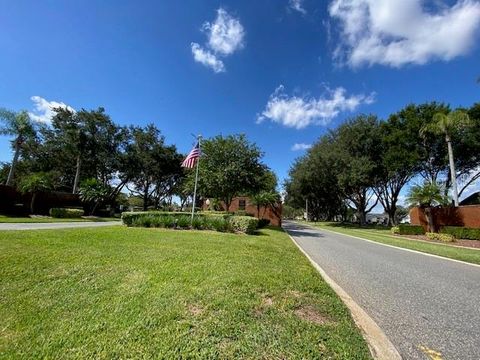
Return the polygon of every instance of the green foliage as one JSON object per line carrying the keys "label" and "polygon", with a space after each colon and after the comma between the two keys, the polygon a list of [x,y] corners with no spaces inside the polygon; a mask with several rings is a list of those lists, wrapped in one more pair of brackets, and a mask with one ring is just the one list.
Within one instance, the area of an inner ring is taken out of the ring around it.
{"label": "green foliage", "polygon": [[453,236],[457,239],[480,240],[480,229],[476,228],[471,228],[452,226],[445,226],[440,229],[440,233],[445,234],[449,234]]}
{"label": "green foliage", "polygon": [[23,193],[29,193],[27,192],[34,193],[44,191],[48,191],[52,189],[53,185],[51,175],[47,173],[40,172],[38,173],[33,173],[29,175],[22,178],[18,186],[19,190]]}
{"label": "green foliage", "polygon": [[258,222],[260,221],[256,218],[247,216],[233,216],[229,218],[229,223],[231,227],[232,230],[236,232],[240,232],[248,234],[253,234],[258,227]]}
{"label": "green foliage", "polygon": [[[221,200],[229,207],[233,198],[242,194],[246,194],[255,193],[262,190],[266,183],[271,188],[271,181],[264,183],[265,178],[271,176],[267,175],[268,169],[261,161],[263,154],[256,144],[249,142],[245,135],[230,135],[225,137],[221,136],[217,136],[209,139],[205,139],[202,143],[202,156],[200,160],[199,173],[199,195],[208,198],[217,198]],[[190,171],[188,181],[190,185],[189,188],[193,191],[193,180],[195,176],[194,171]]]}
{"label": "green foliage", "polygon": [[397,235],[401,234],[400,233],[400,229],[399,226],[393,226],[390,230],[392,234]]}
{"label": "green foliage", "polygon": [[148,212],[126,212],[122,213],[122,220],[125,225],[137,227],[160,227],[167,228],[188,229],[192,228],[198,230],[213,230],[222,232],[241,231],[241,230],[233,229],[230,224],[230,220],[238,217],[223,213],[197,213],[191,222],[191,214],[184,212],[170,212],[150,211]]}
{"label": "green foliage", "polygon": [[435,183],[426,182],[422,185],[416,185],[412,186],[407,196],[407,202],[412,206],[427,207],[431,207],[437,205],[442,205],[448,204],[448,197],[445,196],[441,186]]}
{"label": "green foliage", "polygon": [[455,237],[453,235],[444,233],[438,233],[428,232],[424,234],[426,235],[428,239],[437,241],[448,242],[453,242],[455,241]]}
{"label": "green foliage", "polygon": [[79,195],[82,202],[89,204],[93,204],[93,208],[92,213],[94,213],[95,209],[102,203],[106,201],[109,197],[111,188],[107,185],[102,183],[94,178],[85,180],[81,184],[79,190]]}
{"label": "green foliage", "polygon": [[82,209],[66,208],[51,208],[49,211],[50,216],[56,218],[81,218],[84,214],[84,210]]}
{"label": "green foliage", "polygon": [[399,224],[398,226],[399,232],[397,232],[401,235],[421,235],[425,234],[425,231],[423,227],[418,225]]}

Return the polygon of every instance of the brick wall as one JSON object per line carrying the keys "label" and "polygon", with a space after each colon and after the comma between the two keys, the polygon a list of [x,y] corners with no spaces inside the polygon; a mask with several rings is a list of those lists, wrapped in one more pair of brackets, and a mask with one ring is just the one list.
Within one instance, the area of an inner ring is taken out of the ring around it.
{"label": "brick wall", "polygon": [[[258,218],[270,219],[270,224],[276,226],[281,226],[282,206],[281,204],[278,204],[275,211],[270,207],[260,207],[260,214],[258,214],[257,207],[253,205],[248,197],[237,197],[232,200],[229,211],[232,212],[240,211],[239,207],[241,199],[245,201],[245,211],[250,214]],[[204,203],[202,207],[204,210],[208,210],[208,206]],[[224,204],[221,205],[225,208]]]}
{"label": "brick wall", "polygon": [[[470,228],[480,228],[480,205],[471,205],[469,206],[451,207],[433,208],[433,215],[436,228],[443,226],[462,226]],[[427,230],[427,222],[424,211],[423,209],[416,207],[410,210],[410,222],[414,225],[421,225]]]}

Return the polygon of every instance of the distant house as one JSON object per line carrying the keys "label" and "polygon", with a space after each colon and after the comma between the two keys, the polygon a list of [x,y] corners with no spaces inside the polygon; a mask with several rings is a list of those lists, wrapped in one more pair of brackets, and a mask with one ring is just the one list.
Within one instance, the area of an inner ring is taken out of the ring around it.
{"label": "distant house", "polygon": [[[246,214],[252,215],[260,219],[266,219],[270,220],[270,224],[276,226],[281,226],[282,212],[282,204],[278,202],[275,206],[260,207],[260,211],[258,212],[257,206],[252,203],[249,197],[245,196],[234,197],[230,205],[229,211],[232,212],[245,211]],[[202,208],[203,210],[207,210],[209,208],[209,204],[214,201],[212,198],[207,200],[203,201]],[[221,202],[220,203],[222,210],[226,209],[225,203]]]}

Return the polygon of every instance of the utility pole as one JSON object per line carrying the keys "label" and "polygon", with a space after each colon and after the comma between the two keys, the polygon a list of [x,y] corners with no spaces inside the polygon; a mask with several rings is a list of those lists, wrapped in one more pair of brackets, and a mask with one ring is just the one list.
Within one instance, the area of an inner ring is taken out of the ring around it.
{"label": "utility pole", "polygon": [[309,218],[308,215],[308,198],[306,198],[305,203],[305,216],[307,223]]}

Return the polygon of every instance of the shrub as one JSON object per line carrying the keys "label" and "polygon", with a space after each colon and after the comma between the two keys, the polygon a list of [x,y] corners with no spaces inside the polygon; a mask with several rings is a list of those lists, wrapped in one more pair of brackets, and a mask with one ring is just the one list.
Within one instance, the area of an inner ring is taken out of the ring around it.
{"label": "shrub", "polygon": [[263,228],[269,225],[270,224],[270,220],[268,219],[259,219],[258,224],[258,229]]}
{"label": "shrub", "polygon": [[455,226],[445,226],[440,229],[440,233],[453,235],[452,236],[457,239],[480,240],[480,229],[470,228]]}
{"label": "shrub", "polygon": [[80,209],[64,208],[51,208],[49,211],[50,216],[56,218],[79,218],[84,215],[84,210]]}
{"label": "shrub", "polygon": [[401,224],[398,226],[399,230],[399,234],[402,235],[421,235],[425,234],[425,231],[422,226],[416,225]]}
{"label": "shrub", "polygon": [[258,224],[258,219],[253,217],[247,216],[233,216],[229,218],[229,223],[231,227],[232,230],[236,232],[242,232],[248,234],[253,234],[257,228]]}
{"label": "shrub", "polygon": [[253,217],[254,215],[244,210],[238,210],[234,212],[234,215],[239,216],[248,216]]}
{"label": "shrub", "polygon": [[[186,229],[191,228],[199,230],[214,230],[224,232],[228,231],[232,232],[236,231],[241,232],[253,233],[258,223],[258,219],[247,216],[243,217],[233,216],[226,213],[207,213],[201,212],[195,215],[192,222],[191,214],[183,212],[174,212],[148,211],[146,212],[126,212],[122,213],[122,220],[124,224],[128,226],[145,227],[158,227]],[[245,218],[249,220],[236,220],[232,223],[231,218]]]}
{"label": "shrub", "polygon": [[454,242],[455,240],[454,236],[449,234],[428,232],[424,235],[426,235],[428,239],[441,241],[444,242]]}
{"label": "shrub", "polygon": [[399,226],[393,226],[390,230],[392,234],[397,235],[395,234],[400,234],[400,230]]}

